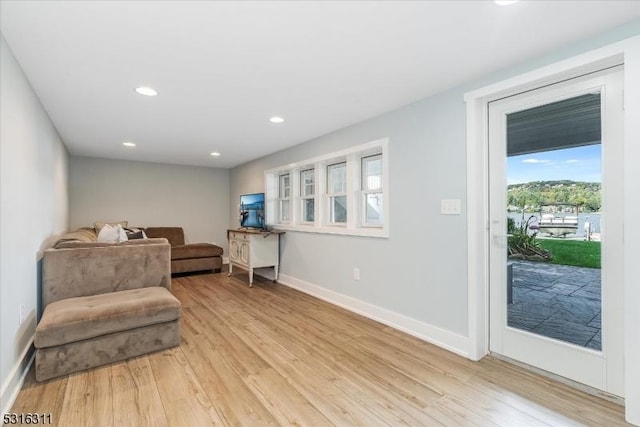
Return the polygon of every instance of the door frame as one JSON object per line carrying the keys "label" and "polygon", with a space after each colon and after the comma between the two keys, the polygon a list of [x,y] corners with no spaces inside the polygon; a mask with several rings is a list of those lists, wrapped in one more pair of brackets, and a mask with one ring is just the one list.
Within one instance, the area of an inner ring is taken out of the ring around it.
{"label": "door frame", "polygon": [[[538,89],[491,103],[489,109],[489,165],[494,162],[489,175],[489,184],[494,192],[490,202],[492,244],[490,250],[489,316],[490,322],[489,350],[547,371],[552,372],[617,396],[624,397],[623,364],[623,322],[621,309],[623,302],[623,262],[622,255],[623,169],[619,166],[623,160],[623,123],[622,94],[624,70],[620,67],[614,67]],[[602,350],[596,350],[507,325],[508,307],[506,294],[507,266],[506,240],[507,236],[506,214],[507,210],[506,196],[508,168],[506,164],[508,139],[506,130],[508,113],[526,110],[596,92],[600,98],[602,127],[600,137],[603,216],[600,225],[604,238],[602,242],[602,280],[601,304]]]}
{"label": "door frame", "polygon": [[[481,360],[489,351],[489,257],[488,102],[621,64],[625,66],[624,83],[624,145],[625,159],[624,170],[625,182],[632,182],[639,177],[633,166],[633,158],[640,156],[640,145],[633,142],[640,140],[640,123],[633,117],[640,117],[640,80],[636,76],[640,75],[640,36],[636,36],[478,89],[465,94],[466,112],[467,196],[467,233],[468,255],[467,265],[468,283],[468,357],[473,360]],[[631,278],[640,276],[640,227],[627,227],[625,231],[623,280],[625,297],[624,310],[624,325],[640,325],[640,311],[634,308],[640,303],[640,288]],[[640,384],[632,380],[640,377],[640,364],[626,363],[624,368],[625,386],[625,408],[627,421],[640,425]],[[640,360],[640,334],[630,328],[624,328],[624,360]],[[631,225],[640,210],[640,195],[630,189],[628,184],[624,191],[624,222]]]}

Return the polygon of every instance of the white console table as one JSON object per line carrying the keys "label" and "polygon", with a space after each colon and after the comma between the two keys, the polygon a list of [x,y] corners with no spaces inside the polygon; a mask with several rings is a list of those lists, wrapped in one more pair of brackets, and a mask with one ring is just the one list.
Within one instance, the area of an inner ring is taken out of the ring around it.
{"label": "white console table", "polygon": [[278,280],[279,264],[279,238],[283,231],[265,231],[246,229],[238,229],[234,230],[227,230],[229,249],[229,271],[228,275],[232,276],[233,266],[237,266],[249,271],[249,286],[251,287],[253,283],[253,271],[255,268],[268,267],[274,267],[274,282]]}

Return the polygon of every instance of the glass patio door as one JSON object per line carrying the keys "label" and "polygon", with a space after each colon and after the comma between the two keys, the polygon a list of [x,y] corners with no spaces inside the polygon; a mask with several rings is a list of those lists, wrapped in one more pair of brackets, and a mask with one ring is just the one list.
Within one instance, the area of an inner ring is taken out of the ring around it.
{"label": "glass patio door", "polygon": [[623,396],[622,241],[622,68],[618,67],[489,103],[490,273],[490,351],[619,396]]}

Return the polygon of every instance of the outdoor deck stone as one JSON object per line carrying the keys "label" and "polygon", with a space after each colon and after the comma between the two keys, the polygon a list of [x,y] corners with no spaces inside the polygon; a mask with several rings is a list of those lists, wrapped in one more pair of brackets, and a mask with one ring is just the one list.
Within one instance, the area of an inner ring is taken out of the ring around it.
{"label": "outdoor deck stone", "polygon": [[561,283],[556,283],[548,288],[548,291],[554,293],[564,295],[569,295],[575,292],[580,289],[582,289],[580,285]]}
{"label": "outdoor deck stone", "polygon": [[524,330],[601,351],[601,271],[598,269],[556,265],[526,261],[513,261],[513,303],[508,306],[508,326]]}
{"label": "outdoor deck stone", "polygon": [[601,313],[599,313],[586,325],[589,326],[599,328],[601,328],[601,321],[602,323],[601,317]]}
{"label": "outdoor deck stone", "polygon": [[531,313],[524,311],[510,311],[508,318],[508,326],[528,331],[532,331],[534,329],[545,320],[546,320],[548,316],[540,314],[535,313]]}
{"label": "outdoor deck stone", "polygon": [[562,320],[555,320],[550,318],[544,321],[532,330],[532,332],[548,337],[557,339],[582,346],[586,346],[595,336],[600,331],[599,329],[590,327],[583,325]]}
{"label": "outdoor deck stone", "polygon": [[591,285],[587,285],[578,290],[572,294],[573,296],[580,297],[592,300],[599,301],[601,300],[601,292],[600,287],[596,287]]}
{"label": "outdoor deck stone", "polygon": [[595,349],[597,350],[601,350],[602,345],[601,344],[601,331],[600,331],[585,345],[589,348]]}

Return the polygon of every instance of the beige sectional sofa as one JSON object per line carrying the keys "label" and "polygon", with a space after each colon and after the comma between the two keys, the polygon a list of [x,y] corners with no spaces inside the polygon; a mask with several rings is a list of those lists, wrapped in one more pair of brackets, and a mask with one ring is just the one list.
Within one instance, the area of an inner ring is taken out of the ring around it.
{"label": "beige sectional sofa", "polygon": [[[222,261],[223,249],[217,245],[206,243],[185,243],[184,229],[180,227],[149,227],[145,228],[136,228],[144,231],[148,238],[166,238],[171,246],[171,273],[206,271],[220,272],[222,267]],[[83,246],[101,245],[97,240],[96,229],[88,227],[83,227],[66,234],[56,243],[55,248],[63,248]],[[139,244],[145,239],[136,239],[121,243],[119,245]]]}
{"label": "beige sectional sofa", "polygon": [[166,239],[133,240],[114,244],[63,238],[53,249],[46,250],[43,259],[42,294],[43,313],[35,333],[36,361],[36,380],[41,381],[178,345],[180,341],[179,321],[181,314],[181,304],[171,293],[171,249]]}

